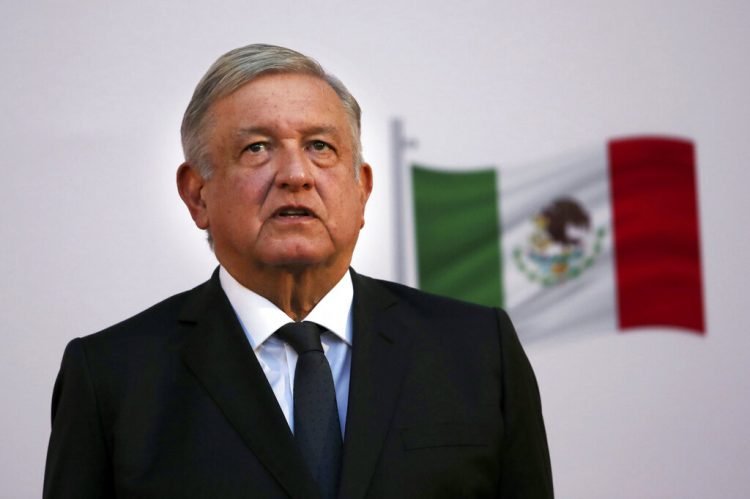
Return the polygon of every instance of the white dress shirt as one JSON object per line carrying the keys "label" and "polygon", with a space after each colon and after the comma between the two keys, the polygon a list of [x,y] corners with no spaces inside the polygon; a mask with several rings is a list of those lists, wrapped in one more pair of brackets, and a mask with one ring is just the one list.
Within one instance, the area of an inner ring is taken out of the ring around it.
{"label": "white dress shirt", "polygon": [[[298,355],[294,349],[273,335],[281,326],[294,321],[269,300],[242,286],[222,266],[219,273],[220,283],[232,306],[275,395],[290,428],[294,431],[293,398],[294,374]],[[314,322],[328,329],[321,336],[324,353],[330,365],[335,387],[342,437],[345,429],[350,377],[352,337],[352,316],[353,286],[349,272],[325,295],[304,320]]]}

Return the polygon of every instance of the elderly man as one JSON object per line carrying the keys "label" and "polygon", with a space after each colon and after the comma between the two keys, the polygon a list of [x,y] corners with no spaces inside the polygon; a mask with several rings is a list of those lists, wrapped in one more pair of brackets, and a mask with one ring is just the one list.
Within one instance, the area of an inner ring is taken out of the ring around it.
{"label": "elderly man", "polygon": [[178,190],[198,228],[206,230],[220,265],[210,280],[194,289],[172,297],[105,331],[69,342],[53,395],[53,420],[43,492],[46,498],[432,498],[550,498],[552,489],[548,452],[536,380],[505,312],[428,295],[406,287],[361,276],[349,267],[372,185],[372,171],[360,153],[360,107],[342,83],[309,58],[286,48],[253,44],[222,55],[199,83],[183,119],[182,134],[186,160],[177,171]]}

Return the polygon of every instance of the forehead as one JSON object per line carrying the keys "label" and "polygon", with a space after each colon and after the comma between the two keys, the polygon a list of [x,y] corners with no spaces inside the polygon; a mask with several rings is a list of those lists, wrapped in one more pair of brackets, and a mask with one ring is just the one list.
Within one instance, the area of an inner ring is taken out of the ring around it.
{"label": "forehead", "polygon": [[326,81],[313,75],[288,73],[262,75],[242,86],[232,93],[216,101],[211,108],[215,126],[243,127],[268,127],[272,126],[293,127],[316,125],[336,128],[346,126],[347,116],[343,105],[339,97]]}

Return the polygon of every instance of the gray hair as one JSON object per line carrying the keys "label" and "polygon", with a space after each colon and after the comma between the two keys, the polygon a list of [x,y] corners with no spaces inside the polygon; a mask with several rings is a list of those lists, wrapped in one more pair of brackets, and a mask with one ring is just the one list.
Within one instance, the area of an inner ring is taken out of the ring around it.
{"label": "gray hair", "polygon": [[206,147],[204,136],[208,123],[210,106],[216,101],[232,93],[261,75],[291,73],[315,76],[327,82],[340,98],[349,122],[354,151],[354,165],[355,174],[359,173],[359,166],[363,163],[360,134],[361,126],[361,110],[356,100],[339,79],[325,71],[317,61],[296,51],[282,47],[263,44],[252,44],[228,52],[215,61],[197,85],[183,118],[181,128],[181,137],[185,160],[194,164],[205,179],[212,175],[213,166]]}

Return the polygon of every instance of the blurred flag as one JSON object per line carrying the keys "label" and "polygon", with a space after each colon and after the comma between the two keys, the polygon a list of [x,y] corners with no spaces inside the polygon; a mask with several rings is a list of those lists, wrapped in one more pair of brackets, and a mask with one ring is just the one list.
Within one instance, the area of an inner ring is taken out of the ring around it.
{"label": "blurred flag", "polygon": [[447,171],[414,164],[412,170],[417,277],[420,289],[483,304],[507,308],[523,340],[570,331],[582,332],[663,326],[705,333],[703,305],[694,147],[690,141],[649,137],[613,140],[596,151],[546,163],[521,167]]}

